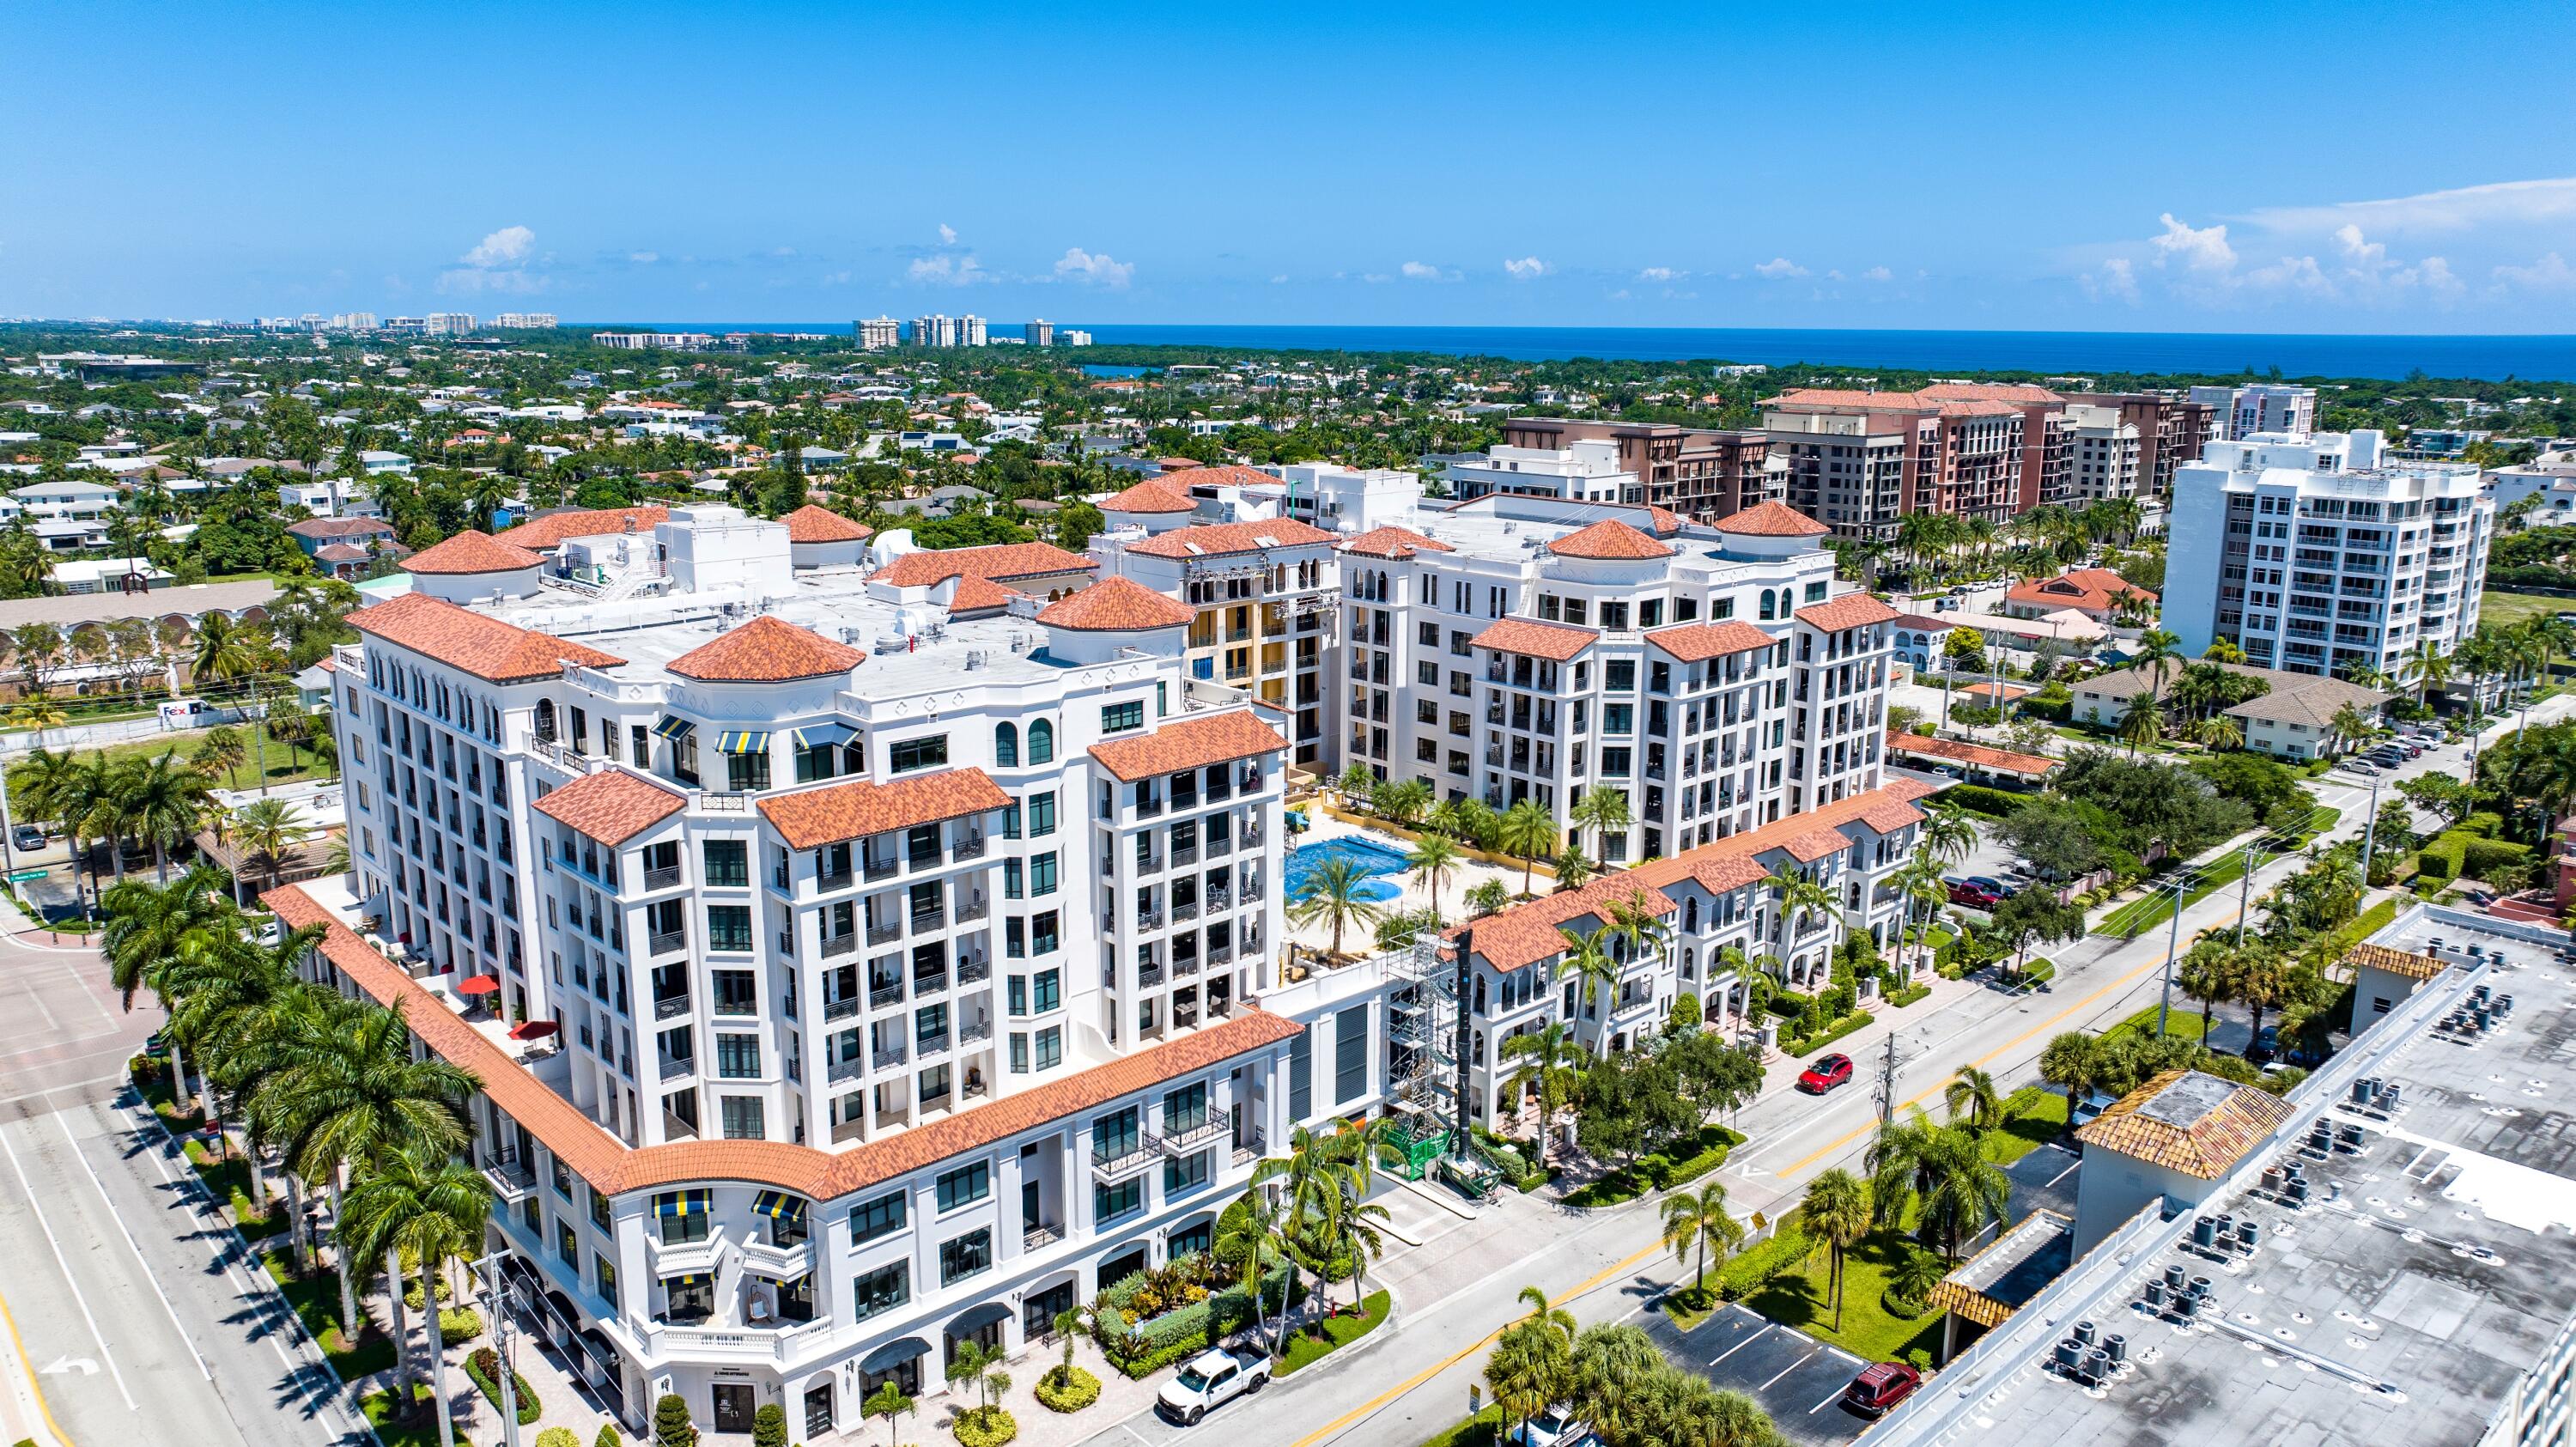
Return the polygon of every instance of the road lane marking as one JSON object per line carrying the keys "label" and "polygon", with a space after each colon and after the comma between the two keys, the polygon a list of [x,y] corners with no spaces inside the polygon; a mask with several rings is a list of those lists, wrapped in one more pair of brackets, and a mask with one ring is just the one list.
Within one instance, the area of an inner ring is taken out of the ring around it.
{"label": "road lane marking", "polygon": [[5,1152],[21,1184],[24,1198],[53,1251],[64,1279],[96,1341],[123,1398],[130,1411],[140,1411],[112,1351],[72,1273],[64,1253],[37,1199],[33,1186],[4,1130],[0,1130],[0,1152]]}
{"label": "road lane marking", "polygon": [[60,1447],[74,1447],[73,1440],[54,1418],[41,1388],[37,1373],[28,1357],[5,1297],[0,1297],[0,1324],[5,1324],[39,1413]]}
{"label": "road lane marking", "polygon": [[14,1104],[19,1102],[44,1098],[56,1093],[124,1080],[128,1078],[124,1072],[50,1087],[43,1090],[7,1097],[0,1097],[0,1105]]}
{"label": "road lane marking", "polygon": [[2081,1164],[2081,1156],[2078,1157],[2046,1182],[2044,1189],[2053,1188],[2068,1175],[2073,1173],[2079,1169]]}
{"label": "road lane marking", "polygon": [[1811,1351],[1764,1383],[1756,1391],[1766,1391],[1788,1375],[1807,1364],[1821,1351],[1821,1343],[1817,1351]]}
{"label": "road lane marking", "polygon": [[55,1117],[67,1143],[127,1242],[153,1291],[163,1306],[174,1328],[206,1381],[213,1382],[212,1372],[159,1282],[158,1275],[144,1256],[130,1228],[109,1197],[102,1181],[85,1156],[64,1115],[57,1113]]}
{"label": "road lane marking", "polygon": [[1714,1367],[1736,1352],[1750,1345],[1768,1332],[1772,1325],[1766,1318],[1762,1326],[1720,1355],[1710,1360],[1707,1366]]}
{"label": "road lane marking", "polygon": [[1848,1389],[1848,1385],[1838,1388],[1825,1398],[1809,1409],[1807,1415],[1814,1415],[1825,1407],[1833,1404],[1842,1399]]}

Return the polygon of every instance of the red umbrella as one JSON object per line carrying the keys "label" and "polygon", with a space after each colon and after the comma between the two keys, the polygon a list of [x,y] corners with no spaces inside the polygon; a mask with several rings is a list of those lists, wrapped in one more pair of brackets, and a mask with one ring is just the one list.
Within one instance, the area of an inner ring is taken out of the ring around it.
{"label": "red umbrella", "polygon": [[528,1020],[513,1026],[508,1033],[510,1038],[518,1040],[532,1040],[546,1037],[557,1033],[560,1027],[556,1022],[548,1020]]}
{"label": "red umbrella", "polygon": [[478,975],[462,980],[456,988],[458,994],[471,997],[497,993],[502,984],[496,975]]}

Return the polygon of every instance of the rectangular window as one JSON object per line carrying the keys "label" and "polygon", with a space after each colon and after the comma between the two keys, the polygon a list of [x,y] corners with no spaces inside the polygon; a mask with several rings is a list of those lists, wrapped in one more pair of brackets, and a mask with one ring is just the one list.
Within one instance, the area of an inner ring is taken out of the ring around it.
{"label": "rectangular window", "polygon": [[981,1161],[941,1174],[936,1181],[937,1210],[944,1213],[986,1198],[990,1195],[990,1169],[988,1163]]}
{"label": "rectangular window", "polygon": [[1012,916],[1005,919],[1005,936],[1006,956],[1012,958],[1024,958],[1027,950],[1025,922],[1021,917]]}
{"label": "rectangular window", "polygon": [[1032,948],[1034,953],[1043,955],[1055,951],[1058,947],[1059,916],[1057,912],[1050,910],[1034,916],[1032,920]]}
{"label": "rectangular window", "polygon": [[1103,733],[1114,733],[1142,728],[1144,721],[1144,707],[1141,701],[1109,705],[1102,708],[1101,726]]}
{"label": "rectangular window", "polygon": [[1184,1158],[1167,1160],[1163,1168],[1163,1189],[1167,1197],[1203,1186],[1208,1182],[1210,1153],[1203,1150]]}
{"label": "rectangular window", "polygon": [[765,791],[770,786],[770,762],[766,751],[728,755],[728,786],[734,792]]}
{"label": "rectangular window", "polygon": [[1112,1185],[1095,1183],[1095,1224],[1107,1224],[1141,1209],[1143,1204],[1143,1181],[1139,1178]]}
{"label": "rectangular window", "polygon": [[1037,1013],[1044,1013],[1058,1008],[1060,1004],[1060,990],[1059,971],[1047,970],[1037,973],[1033,978],[1033,1010]]}
{"label": "rectangular window", "polygon": [[1140,1111],[1132,1106],[1120,1111],[1099,1117],[1094,1122],[1094,1158],[1103,1161],[1116,1160],[1135,1153],[1141,1146]]}
{"label": "rectangular window", "polygon": [[1203,1122],[1207,1112],[1207,1085],[1201,1083],[1167,1093],[1163,1103],[1164,1132],[1167,1136],[1176,1135]]}
{"label": "rectangular window", "polygon": [[1291,1039],[1289,1058],[1290,1076],[1289,1099],[1291,1124],[1302,1122],[1311,1114],[1311,1083],[1312,1069],[1311,1026]]}
{"label": "rectangular window", "polygon": [[743,1079],[758,1078],[761,1068],[761,1054],[759,1037],[751,1034],[720,1033],[715,1036],[717,1048],[718,1072],[721,1077]]}
{"label": "rectangular window", "polygon": [[1061,1028],[1051,1026],[1037,1031],[1035,1038],[1036,1069],[1042,1071],[1053,1068],[1062,1062]]}
{"label": "rectangular window", "polygon": [[860,1275],[854,1282],[854,1319],[864,1319],[908,1303],[908,1262],[896,1261],[874,1271]]}
{"label": "rectangular window", "polygon": [[945,765],[948,760],[948,742],[945,734],[906,740],[893,744],[890,749],[889,765],[891,772],[898,773]]}
{"label": "rectangular window", "polygon": [[1054,833],[1057,826],[1057,793],[1049,792],[1031,796],[1027,801],[1028,834],[1032,837],[1045,837]]}
{"label": "rectangular window", "polygon": [[1336,1102],[1346,1104],[1366,1092],[1369,1012],[1364,1003],[1341,1011],[1335,1016]]}
{"label": "rectangular window", "polygon": [[1014,1032],[1009,1037],[1009,1068],[1012,1073],[1029,1073],[1029,1042],[1026,1033]]}
{"label": "rectangular window", "polygon": [[708,945],[709,950],[747,952],[753,948],[749,907],[740,905],[711,905],[707,907]]}
{"label": "rectangular window", "polygon": [[757,1140],[765,1139],[764,1102],[759,1096],[725,1096],[721,1098],[723,1132],[726,1139]]}
{"label": "rectangular window", "polygon": [[606,1256],[594,1255],[594,1274],[597,1284],[598,1294],[614,1306],[619,1305],[618,1282],[614,1264]]}
{"label": "rectangular window", "polygon": [[1024,874],[1022,861],[1014,858],[1003,860],[1003,885],[1005,897],[1014,899],[1024,897]]}
{"label": "rectangular window", "polygon": [[1034,897],[1041,897],[1055,893],[1057,886],[1057,854],[1052,851],[1032,857],[1029,862],[1029,892]]}
{"label": "rectangular window", "polygon": [[709,840],[704,843],[703,854],[706,882],[710,886],[747,886],[749,876],[747,840]]}
{"label": "rectangular window", "polygon": [[855,1245],[876,1240],[903,1229],[906,1218],[906,1195],[899,1191],[859,1204],[850,1215],[851,1241]]}
{"label": "rectangular window", "polygon": [[1013,975],[1007,979],[1006,989],[1008,1013],[1014,1018],[1023,1017],[1029,1013],[1028,1006],[1027,976]]}
{"label": "rectangular window", "polygon": [[987,1270],[992,1264],[991,1231],[987,1227],[943,1243],[940,1249],[940,1265],[943,1287]]}

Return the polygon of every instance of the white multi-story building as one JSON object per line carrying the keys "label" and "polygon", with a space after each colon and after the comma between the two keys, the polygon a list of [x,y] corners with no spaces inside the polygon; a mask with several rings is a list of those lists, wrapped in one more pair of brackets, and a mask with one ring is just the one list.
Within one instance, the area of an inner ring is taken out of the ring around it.
{"label": "white multi-story building", "polygon": [[1503,493],[1609,503],[1644,501],[1644,488],[1637,475],[1620,467],[1619,444],[1611,439],[1576,439],[1560,450],[1496,445],[1482,455],[1450,461],[1442,475],[1453,496],[1465,500]]}
{"label": "white multi-story building", "polygon": [[2108,498],[2133,498],[2141,495],[2141,434],[2135,423],[2123,420],[2121,408],[2071,402],[2066,409],[2071,458],[2067,471],[2067,496],[2049,501],[2070,501],[2076,504]]}
{"label": "white multi-story building", "polygon": [[2211,406],[2218,421],[2218,440],[2246,440],[2267,434],[2305,440],[2315,431],[2317,394],[2315,388],[2271,383],[2236,386],[2192,386],[2187,394],[2189,402]]}
{"label": "white multi-story building", "polygon": [[559,325],[557,314],[541,312],[505,312],[496,317],[492,324],[496,327],[504,329],[552,329]]}
{"label": "white multi-story building", "polygon": [[1580,842],[1611,864],[1679,853],[1879,786],[1892,609],[1862,593],[1833,594],[1834,555],[1817,544],[1825,527],[1775,501],[1702,527],[1660,510],[1499,494],[1365,533],[1343,543],[1343,762],[1360,762],[1382,779],[1424,778],[1447,798],[1475,798],[1498,810],[1532,798],[1564,824],[1584,791],[1609,787],[1627,795],[1632,827]]}
{"label": "white multi-story building", "polygon": [[2422,646],[2445,655],[2476,629],[2495,506],[2476,467],[2390,460],[2377,431],[2262,437],[2208,444],[2199,460],[2177,469],[2162,624],[2179,636],[2182,653],[2196,657],[2217,637],[2237,643],[2253,665],[2347,677],[2356,668],[2398,678]]}
{"label": "white multi-story building", "polygon": [[967,1340],[1014,1350],[1112,1280],[1209,1244],[1217,1213],[1292,1126],[1376,1108],[1388,1088],[1386,1002],[1411,980],[1365,970],[1320,972],[1284,995],[1295,1015],[1261,1008],[1280,943],[1283,754],[1277,713],[1184,668],[1193,610],[1042,544],[915,554],[881,546],[869,567],[832,566],[788,525],[701,508],[554,516],[497,538],[468,532],[410,559],[416,592],[359,611],[332,668],[354,874],[272,895],[286,920],[327,926],[313,976],[400,1005],[425,1046],[476,1072],[474,1157],[501,1194],[494,1220],[535,1303],[633,1429],[672,1391],[711,1429],[744,1432],[759,1405],[781,1404],[809,1437],[858,1426],[861,1401],[884,1382],[937,1391],[945,1359]]}
{"label": "white multi-story building", "polygon": [[854,331],[861,349],[865,351],[889,350],[899,345],[901,340],[901,324],[891,317],[881,316],[877,318],[860,320],[854,323]]}
{"label": "white multi-story building", "polygon": [[915,318],[912,324],[912,339],[913,345],[936,348],[981,347],[988,344],[987,319],[970,314],[960,317],[950,317],[943,314],[932,314]]}
{"label": "white multi-story building", "polygon": [[457,312],[441,313],[434,312],[427,315],[423,320],[423,329],[427,335],[466,335],[478,329],[478,321],[474,314]]}
{"label": "white multi-story building", "polygon": [[1055,325],[1041,318],[1026,323],[1024,327],[1024,339],[1026,344],[1033,347],[1048,347],[1055,344]]}

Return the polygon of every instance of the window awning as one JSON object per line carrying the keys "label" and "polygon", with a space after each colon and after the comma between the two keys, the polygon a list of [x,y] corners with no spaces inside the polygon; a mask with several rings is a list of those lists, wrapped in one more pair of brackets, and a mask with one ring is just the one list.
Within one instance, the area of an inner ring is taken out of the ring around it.
{"label": "window awning", "polygon": [[797,748],[807,750],[840,746],[858,733],[854,726],[837,722],[824,722],[802,726],[788,731],[789,737]]}
{"label": "window awning", "polygon": [[808,1271],[799,1273],[791,1277],[779,1276],[753,1268],[746,1268],[748,1274],[758,1279],[771,1282],[783,1291],[793,1291],[809,1281],[812,1273]]}
{"label": "window awning", "polygon": [[756,1194],[753,1206],[754,1213],[781,1221],[801,1221],[806,1215],[808,1203],[805,1199],[785,1192],[764,1190]]}
{"label": "window awning", "polygon": [[653,734],[668,739],[678,739],[693,731],[696,726],[694,722],[675,715],[664,714],[653,727]]}
{"label": "window awning", "polygon": [[710,1274],[702,1273],[663,1277],[663,1285],[667,1288],[699,1286],[709,1284]]}
{"label": "window awning", "polygon": [[711,1205],[711,1189],[691,1189],[674,1192],[661,1193],[654,1198],[654,1213],[656,1217],[665,1218],[708,1213]]}
{"label": "window awning", "polygon": [[739,755],[762,752],[767,749],[770,737],[767,731],[729,730],[717,733],[715,748],[721,753]]}

